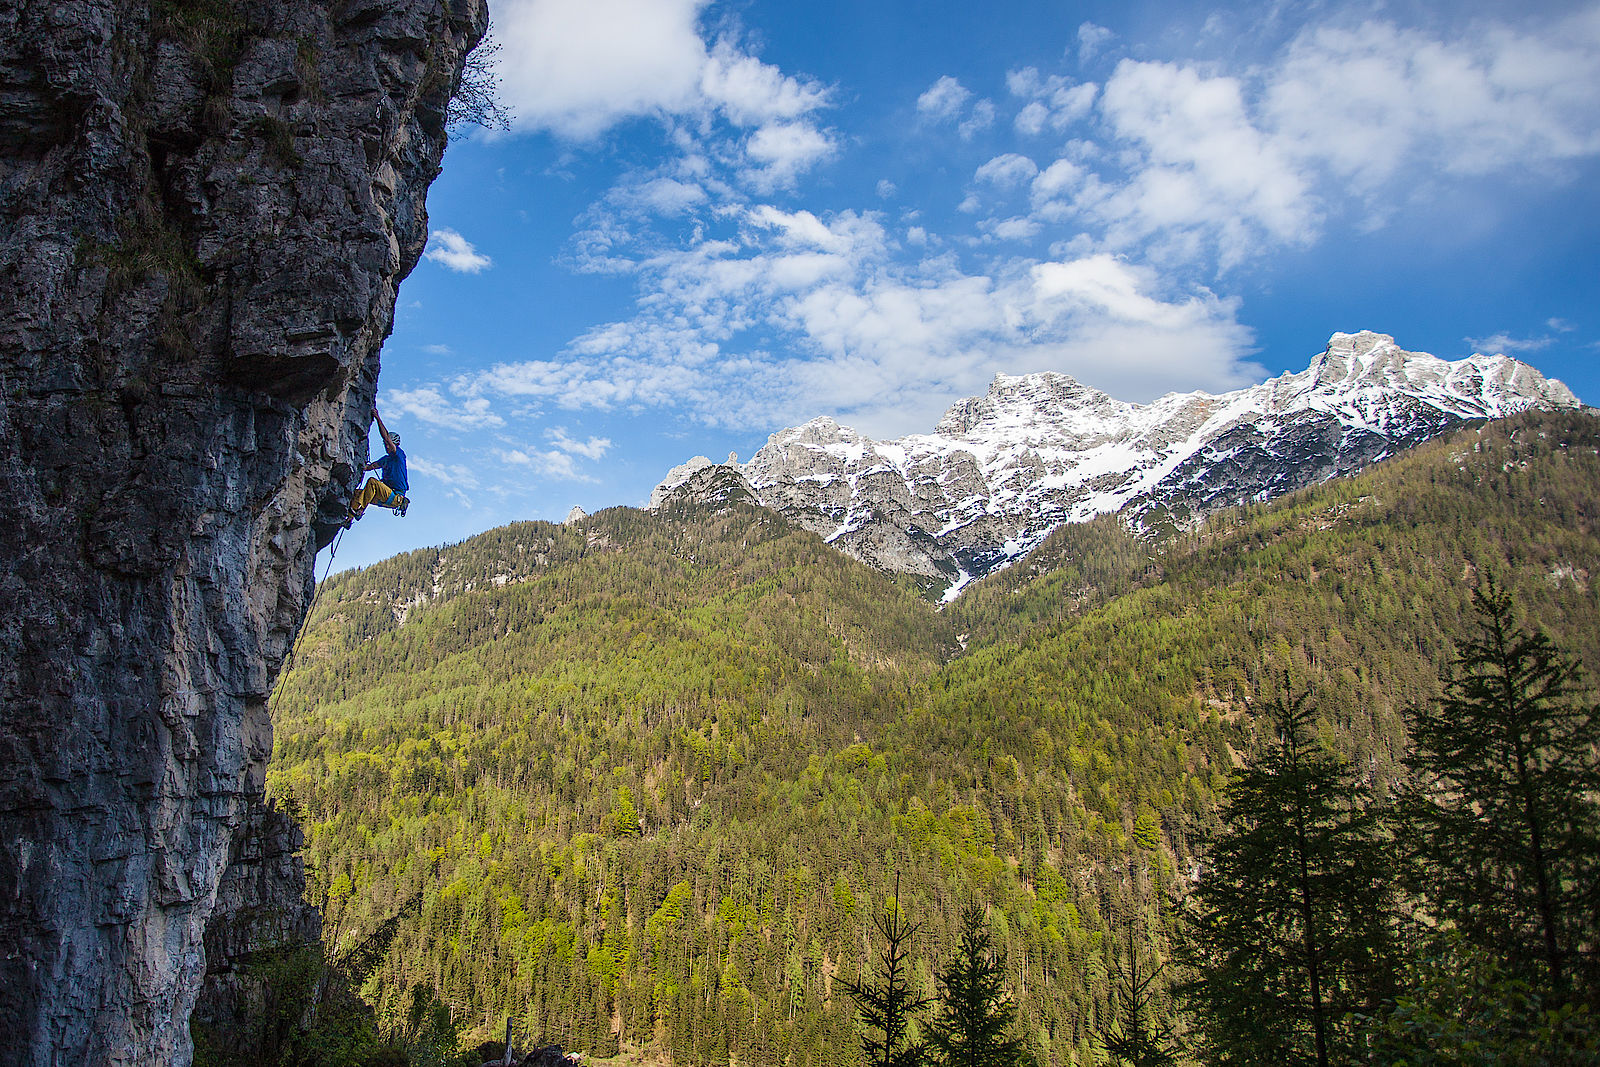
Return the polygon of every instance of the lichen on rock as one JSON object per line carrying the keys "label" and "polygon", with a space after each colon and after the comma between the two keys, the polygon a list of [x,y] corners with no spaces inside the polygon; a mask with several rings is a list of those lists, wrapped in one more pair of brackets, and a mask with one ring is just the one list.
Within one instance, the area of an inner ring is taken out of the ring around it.
{"label": "lichen on rock", "polygon": [[417,262],[427,238],[424,196],[443,154],[447,108],[465,57],[486,29],[484,0],[65,0],[0,6],[0,499],[0,1001],[0,1064],[188,1064],[188,1022],[206,970],[205,932],[217,906],[254,910],[273,894],[298,904],[297,866],[275,851],[239,847],[247,827],[262,828],[261,788],[271,741],[266,699],[311,598],[315,553],[332,531],[365,458],[368,415],[399,282]]}

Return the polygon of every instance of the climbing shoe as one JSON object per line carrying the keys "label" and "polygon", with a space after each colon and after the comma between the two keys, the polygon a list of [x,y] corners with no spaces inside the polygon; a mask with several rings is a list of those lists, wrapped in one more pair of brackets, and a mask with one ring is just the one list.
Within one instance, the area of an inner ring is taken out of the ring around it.
{"label": "climbing shoe", "polygon": [[400,496],[393,509],[395,514],[400,517],[404,517],[407,511],[409,505],[409,501],[405,496]]}

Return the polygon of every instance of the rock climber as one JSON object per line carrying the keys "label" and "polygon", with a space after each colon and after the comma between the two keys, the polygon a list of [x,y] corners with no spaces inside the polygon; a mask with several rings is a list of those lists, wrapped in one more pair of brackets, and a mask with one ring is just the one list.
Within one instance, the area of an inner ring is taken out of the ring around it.
{"label": "rock climber", "polygon": [[405,452],[400,447],[400,434],[388,431],[375,405],[372,412],[385,446],[386,455],[366,465],[364,471],[380,470],[380,477],[370,477],[351,500],[346,526],[361,518],[367,506],[372,505],[391,509],[399,516],[405,515],[409,502],[405,494],[409,487]]}

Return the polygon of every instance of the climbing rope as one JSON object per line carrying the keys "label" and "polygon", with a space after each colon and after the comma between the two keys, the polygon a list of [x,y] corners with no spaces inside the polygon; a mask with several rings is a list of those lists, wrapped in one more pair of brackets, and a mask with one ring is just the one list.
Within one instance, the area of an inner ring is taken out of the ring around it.
{"label": "climbing rope", "polygon": [[[301,627],[280,669],[278,677],[279,682],[289,673],[299,647],[305,636],[307,628],[306,623],[310,620],[312,612],[329,575],[345,530],[341,529],[331,543],[329,559],[321,580],[316,581],[312,597],[307,605]],[[276,684],[271,695],[275,696],[277,688]],[[269,695],[269,706],[272,699]]]}

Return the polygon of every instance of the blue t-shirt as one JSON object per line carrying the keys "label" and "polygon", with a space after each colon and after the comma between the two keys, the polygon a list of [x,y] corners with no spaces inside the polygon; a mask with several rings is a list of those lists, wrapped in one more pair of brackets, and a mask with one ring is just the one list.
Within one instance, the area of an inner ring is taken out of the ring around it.
{"label": "blue t-shirt", "polygon": [[409,489],[405,455],[404,451],[397,446],[393,453],[387,453],[380,461],[380,480],[395,492],[403,494]]}

